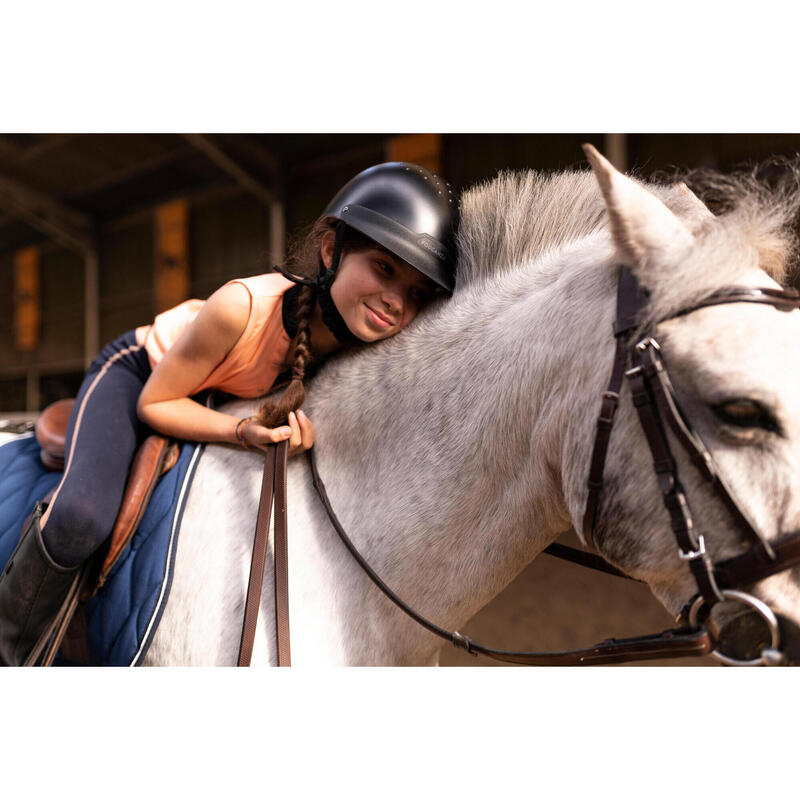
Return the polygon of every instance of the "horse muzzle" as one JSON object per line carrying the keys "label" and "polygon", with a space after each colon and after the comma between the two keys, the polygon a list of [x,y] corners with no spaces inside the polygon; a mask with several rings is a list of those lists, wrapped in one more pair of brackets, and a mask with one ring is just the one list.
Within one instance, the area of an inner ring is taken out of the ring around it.
{"label": "horse muzzle", "polygon": [[[795,666],[800,664],[800,626],[784,615],[773,613],[764,602],[743,592],[725,591],[725,602],[716,605],[707,624],[714,634],[716,645],[712,655],[723,664],[730,666]],[[695,618],[700,605],[696,603],[693,612]]]}

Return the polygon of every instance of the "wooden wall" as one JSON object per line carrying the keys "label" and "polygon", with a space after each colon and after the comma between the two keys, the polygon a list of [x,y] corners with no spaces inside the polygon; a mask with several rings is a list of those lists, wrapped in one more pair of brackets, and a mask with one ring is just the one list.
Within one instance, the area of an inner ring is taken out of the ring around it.
{"label": "wooden wall", "polygon": [[[533,168],[545,170],[586,167],[580,145],[587,141],[603,149],[603,134],[446,134],[388,135],[381,141],[365,137],[361,143],[350,141],[344,151],[282,164],[287,239],[313,221],[340,187],[361,170],[373,164],[418,152],[440,164],[442,173],[458,191],[495,176],[499,170]],[[13,253],[0,253],[0,285],[10,288],[0,293],[0,411],[19,411],[25,408],[26,374],[32,374],[41,388],[40,405],[77,391],[83,368],[84,267],[80,257],[47,242],[40,247],[41,301],[42,322],[39,348],[28,354],[14,348]],[[195,192],[187,198],[189,206],[188,233],[189,296],[205,297],[230,278],[261,273],[271,268],[269,208],[239,187],[228,185]],[[151,320],[156,310],[154,296],[155,264],[154,207],[106,223],[100,233],[100,343],[104,343],[132,328]],[[724,169],[777,154],[791,155],[800,150],[800,134],[627,134],[627,160],[630,168],[643,176],[676,165],[690,167],[704,165]]]}
{"label": "wooden wall", "polygon": [[[18,412],[26,409],[26,372],[33,368],[40,386],[39,408],[60,397],[75,396],[83,374],[84,268],[81,257],[48,243],[42,245],[41,266],[42,327],[39,347],[31,354],[19,352],[14,346],[13,331],[14,308],[12,291],[0,292],[0,412]],[[262,204],[235,187],[198,196],[189,205],[189,295],[204,298],[230,278],[257,274],[269,268],[269,212]],[[154,286],[154,211],[147,211],[111,223],[100,236],[100,340],[102,345],[134,327],[150,322],[156,312]],[[0,254],[0,285],[13,287],[13,254]]]}

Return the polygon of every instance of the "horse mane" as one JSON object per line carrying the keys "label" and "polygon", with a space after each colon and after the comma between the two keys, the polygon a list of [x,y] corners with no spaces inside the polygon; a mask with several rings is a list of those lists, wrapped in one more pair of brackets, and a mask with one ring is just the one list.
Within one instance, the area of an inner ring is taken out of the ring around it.
{"label": "horse mane", "polygon": [[519,171],[503,170],[496,178],[476,185],[462,194],[457,244],[459,257],[457,285],[459,289],[479,279],[511,270],[515,267],[532,263],[547,250],[555,249],[589,235],[607,224],[604,202],[591,171],[573,171],[548,174],[531,170]]}
{"label": "horse mane", "polygon": [[[800,157],[794,161],[774,159],[749,170],[726,175],[707,169],[661,174],[654,182],[635,179],[661,199],[695,233],[705,230],[703,253],[715,250],[716,257],[692,260],[677,274],[666,275],[654,288],[652,314],[663,318],[690,299],[698,299],[727,284],[735,283],[745,262],[759,267],[780,284],[786,282],[797,248],[793,226],[800,204]],[[549,173],[507,170],[465,191],[461,199],[461,220],[458,233],[458,290],[489,277],[521,269],[536,272],[537,262],[550,263],[541,257],[607,228],[606,208],[591,170]],[[749,248],[754,256],[750,259],[717,257],[733,246]],[[711,218],[678,181],[686,182],[716,215]]]}

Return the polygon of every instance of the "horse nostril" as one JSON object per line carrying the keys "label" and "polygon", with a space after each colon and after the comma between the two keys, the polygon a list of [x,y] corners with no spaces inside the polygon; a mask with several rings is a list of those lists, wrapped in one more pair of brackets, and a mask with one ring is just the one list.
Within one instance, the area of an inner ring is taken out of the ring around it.
{"label": "horse nostril", "polygon": [[719,631],[716,647],[718,651],[731,658],[743,661],[748,661],[760,658],[763,651],[771,646],[772,639],[770,630],[763,617],[757,612],[748,610],[726,620]]}
{"label": "horse nostril", "polygon": [[772,647],[769,627],[761,615],[753,611],[748,611],[727,619],[723,622],[718,634],[716,647],[718,651],[732,658],[743,661],[763,659],[766,666],[797,666],[800,662],[800,627],[786,616],[776,614],[780,635],[780,643],[777,649]]}

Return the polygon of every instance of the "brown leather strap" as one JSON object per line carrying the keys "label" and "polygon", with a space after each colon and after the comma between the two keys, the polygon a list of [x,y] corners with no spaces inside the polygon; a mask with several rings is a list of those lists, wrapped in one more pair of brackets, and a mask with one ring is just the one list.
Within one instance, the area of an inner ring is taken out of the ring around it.
{"label": "brown leather strap", "polygon": [[278,666],[291,666],[289,622],[288,573],[288,557],[286,493],[286,475],[288,452],[288,441],[284,440],[276,445],[275,490],[275,509],[274,570],[275,608],[278,662]]}
{"label": "brown leather strap", "polygon": [[601,556],[558,543],[554,543],[545,548],[542,552],[551,556],[577,564],[581,566],[629,580],[643,582],[626,574],[607,562]]}
{"label": "brown leather strap", "polygon": [[275,447],[268,446],[266,453],[252,555],[250,572],[238,661],[237,666],[249,666],[252,654],[265,564],[269,530],[268,526],[271,512],[274,487]]}
{"label": "brown leather strap", "polygon": [[720,585],[724,588],[733,588],[744,585],[749,585],[800,563],[800,531],[796,531],[771,542],[776,558],[771,559],[764,555],[762,551],[752,548],[743,554],[724,561],[715,565],[715,574]]}
{"label": "brown leather strap", "polygon": [[711,483],[716,493],[731,513],[737,526],[744,536],[760,549],[767,560],[773,560],[776,556],[771,546],[743,507],[739,505],[723,477],[716,468],[712,456],[681,411],[675,391],[662,358],[660,347],[654,339],[648,338],[641,344],[641,349],[637,349],[637,355],[653,392],[658,407],[673,433],[704,478]]}
{"label": "brown leather strap", "polygon": [[450,631],[437,625],[414,610],[386,585],[358,551],[348,537],[332,507],[316,464],[315,454],[313,448],[306,452],[312,474],[314,485],[333,526],[342,541],[357,562],[377,587],[406,614],[432,633],[475,656],[481,654],[500,661],[531,665],[596,665],[653,659],[703,655],[711,651],[713,645],[707,630],[685,628],[665,631],[659,634],[617,640],[611,639],[581,650],[552,652],[508,651],[485,647],[457,631]]}
{"label": "brown leather strap", "polygon": [[617,317],[613,327],[616,344],[611,376],[606,390],[601,395],[601,409],[597,422],[597,429],[590,464],[589,474],[587,482],[588,492],[582,528],[586,544],[594,545],[594,531],[603,483],[603,479],[606,457],[615,415],[619,404],[619,399],[628,357],[628,339],[639,323],[639,313],[646,303],[646,296],[632,272],[624,267],[620,267],[617,294]]}
{"label": "brown leather strap", "polygon": [[683,657],[698,657],[709,653],[714,648],[707,629],[669,629],[658,634],[622,639],[609,639],[585,649],[568,651],[532,653],[496,650],[484,647],[469,640],[466,649],[473,653],[480,653],[499,661],[534,666],[592,666],[637,661]]}
{"label": "brown leather strap", "polygon": [[286,467],[288,455],[288,440],[267,446],[251,563],[238,661],[237,666],[250,666],[254,642],[266,559],[273,494],[276,498],[275,528],[276,534],[274,558],[276,601],[276,626],[278,633],[278,648],[279,666],[289,666],[288,575],[286,507]]}

